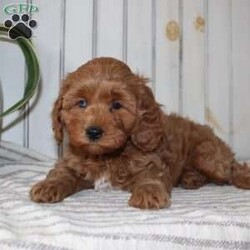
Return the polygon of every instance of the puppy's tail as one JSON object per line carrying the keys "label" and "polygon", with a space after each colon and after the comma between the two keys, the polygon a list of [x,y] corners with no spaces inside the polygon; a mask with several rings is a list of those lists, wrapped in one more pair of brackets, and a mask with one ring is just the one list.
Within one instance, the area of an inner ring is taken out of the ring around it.
{"label": "puppy's tail", "polygon": [[250,166],[246,163],[242,163],[234,162],[231,169],[230,184],[243,189],[250,189]]}

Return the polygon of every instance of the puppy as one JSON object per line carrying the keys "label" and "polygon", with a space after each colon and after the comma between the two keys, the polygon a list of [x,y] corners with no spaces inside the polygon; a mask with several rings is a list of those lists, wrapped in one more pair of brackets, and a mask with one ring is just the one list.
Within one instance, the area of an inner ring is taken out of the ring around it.
{"label": "puppy", "polygon": [[63,157],[48,174],[46,178],[33,186],[30,192],[31,199],[36,202],[60,202],[66,197],[84,189],[89,189],[105,183],[117,188],[131,192],[128,205],[143,209],[158,209],[170,206],[171,189],[175,186],[180,186],[187,189],[196,189],[207,183],[230,184],[246,189],[250,189],[250,168],[245,164],[240,164],[235,160],[233,152],[222,140],[218,138],[208,126],[200,125],[174,114],[167,115],[162,112],[151,91],[146,85],[147,79],[134,74],[127,65],[117,59],[109,58],[97,58],[88,62],[66,77],[52,112],[53,127],[56,140],[60,143],[63,141],[63,129],[67,133],[69,141],[67,151]]}

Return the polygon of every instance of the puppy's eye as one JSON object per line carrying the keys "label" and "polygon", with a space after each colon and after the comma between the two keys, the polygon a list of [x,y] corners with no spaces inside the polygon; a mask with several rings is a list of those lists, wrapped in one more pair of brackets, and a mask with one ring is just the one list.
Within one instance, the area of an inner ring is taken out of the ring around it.
{"label": "puppy's eye", "polygon": [[112,111],[114,109],[117,110],[119,109],[122,108],[122,104],[118,101],[112,101],[111,105],[110,109],[111,108]]}
{"label": "puppy's eye", "polygon": [[86,108],[87,106],[87,101],[85,99],[81,99],[80,101],[79,99],[78,106],[81,108]]}

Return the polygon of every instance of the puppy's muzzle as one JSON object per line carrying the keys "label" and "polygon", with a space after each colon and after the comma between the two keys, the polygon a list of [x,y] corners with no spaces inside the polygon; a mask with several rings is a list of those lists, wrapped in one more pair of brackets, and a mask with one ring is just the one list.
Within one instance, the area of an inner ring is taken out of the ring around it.
{"label": "puppy's muzzle", "polygon": [[89,139],[95,141],[93,140],[97,140],[101,138],[103,133],[103,132],[102,128],[95,126],[91,126],[86,129],[86,134]]}

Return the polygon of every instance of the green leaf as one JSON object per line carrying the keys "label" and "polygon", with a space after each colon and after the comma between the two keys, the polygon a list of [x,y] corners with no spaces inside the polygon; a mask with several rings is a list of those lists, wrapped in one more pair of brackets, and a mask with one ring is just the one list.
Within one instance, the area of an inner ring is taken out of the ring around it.
{"label": "green leaf", "polygon": [[[24,55],[27,68],[27,81],[25,87],[24,94],[21,100],[17,101],[17,102],[2,113],[0,113],[0,118],[1,118],[19,109],[25,105],[28,102],[35,92],[40,80],[40,69],[38,59],[36,53],[32,44],[30,40],[23,37],[19,37],[15,40],[21,49]],[[2,35],[8,37],[8,33],[9,29],[1,25],[0,26],[0,35]],[[22,35],[21,31],[16,31],[18,35]],[[8,39],[12,42],[14,40],[10,39]]]}

